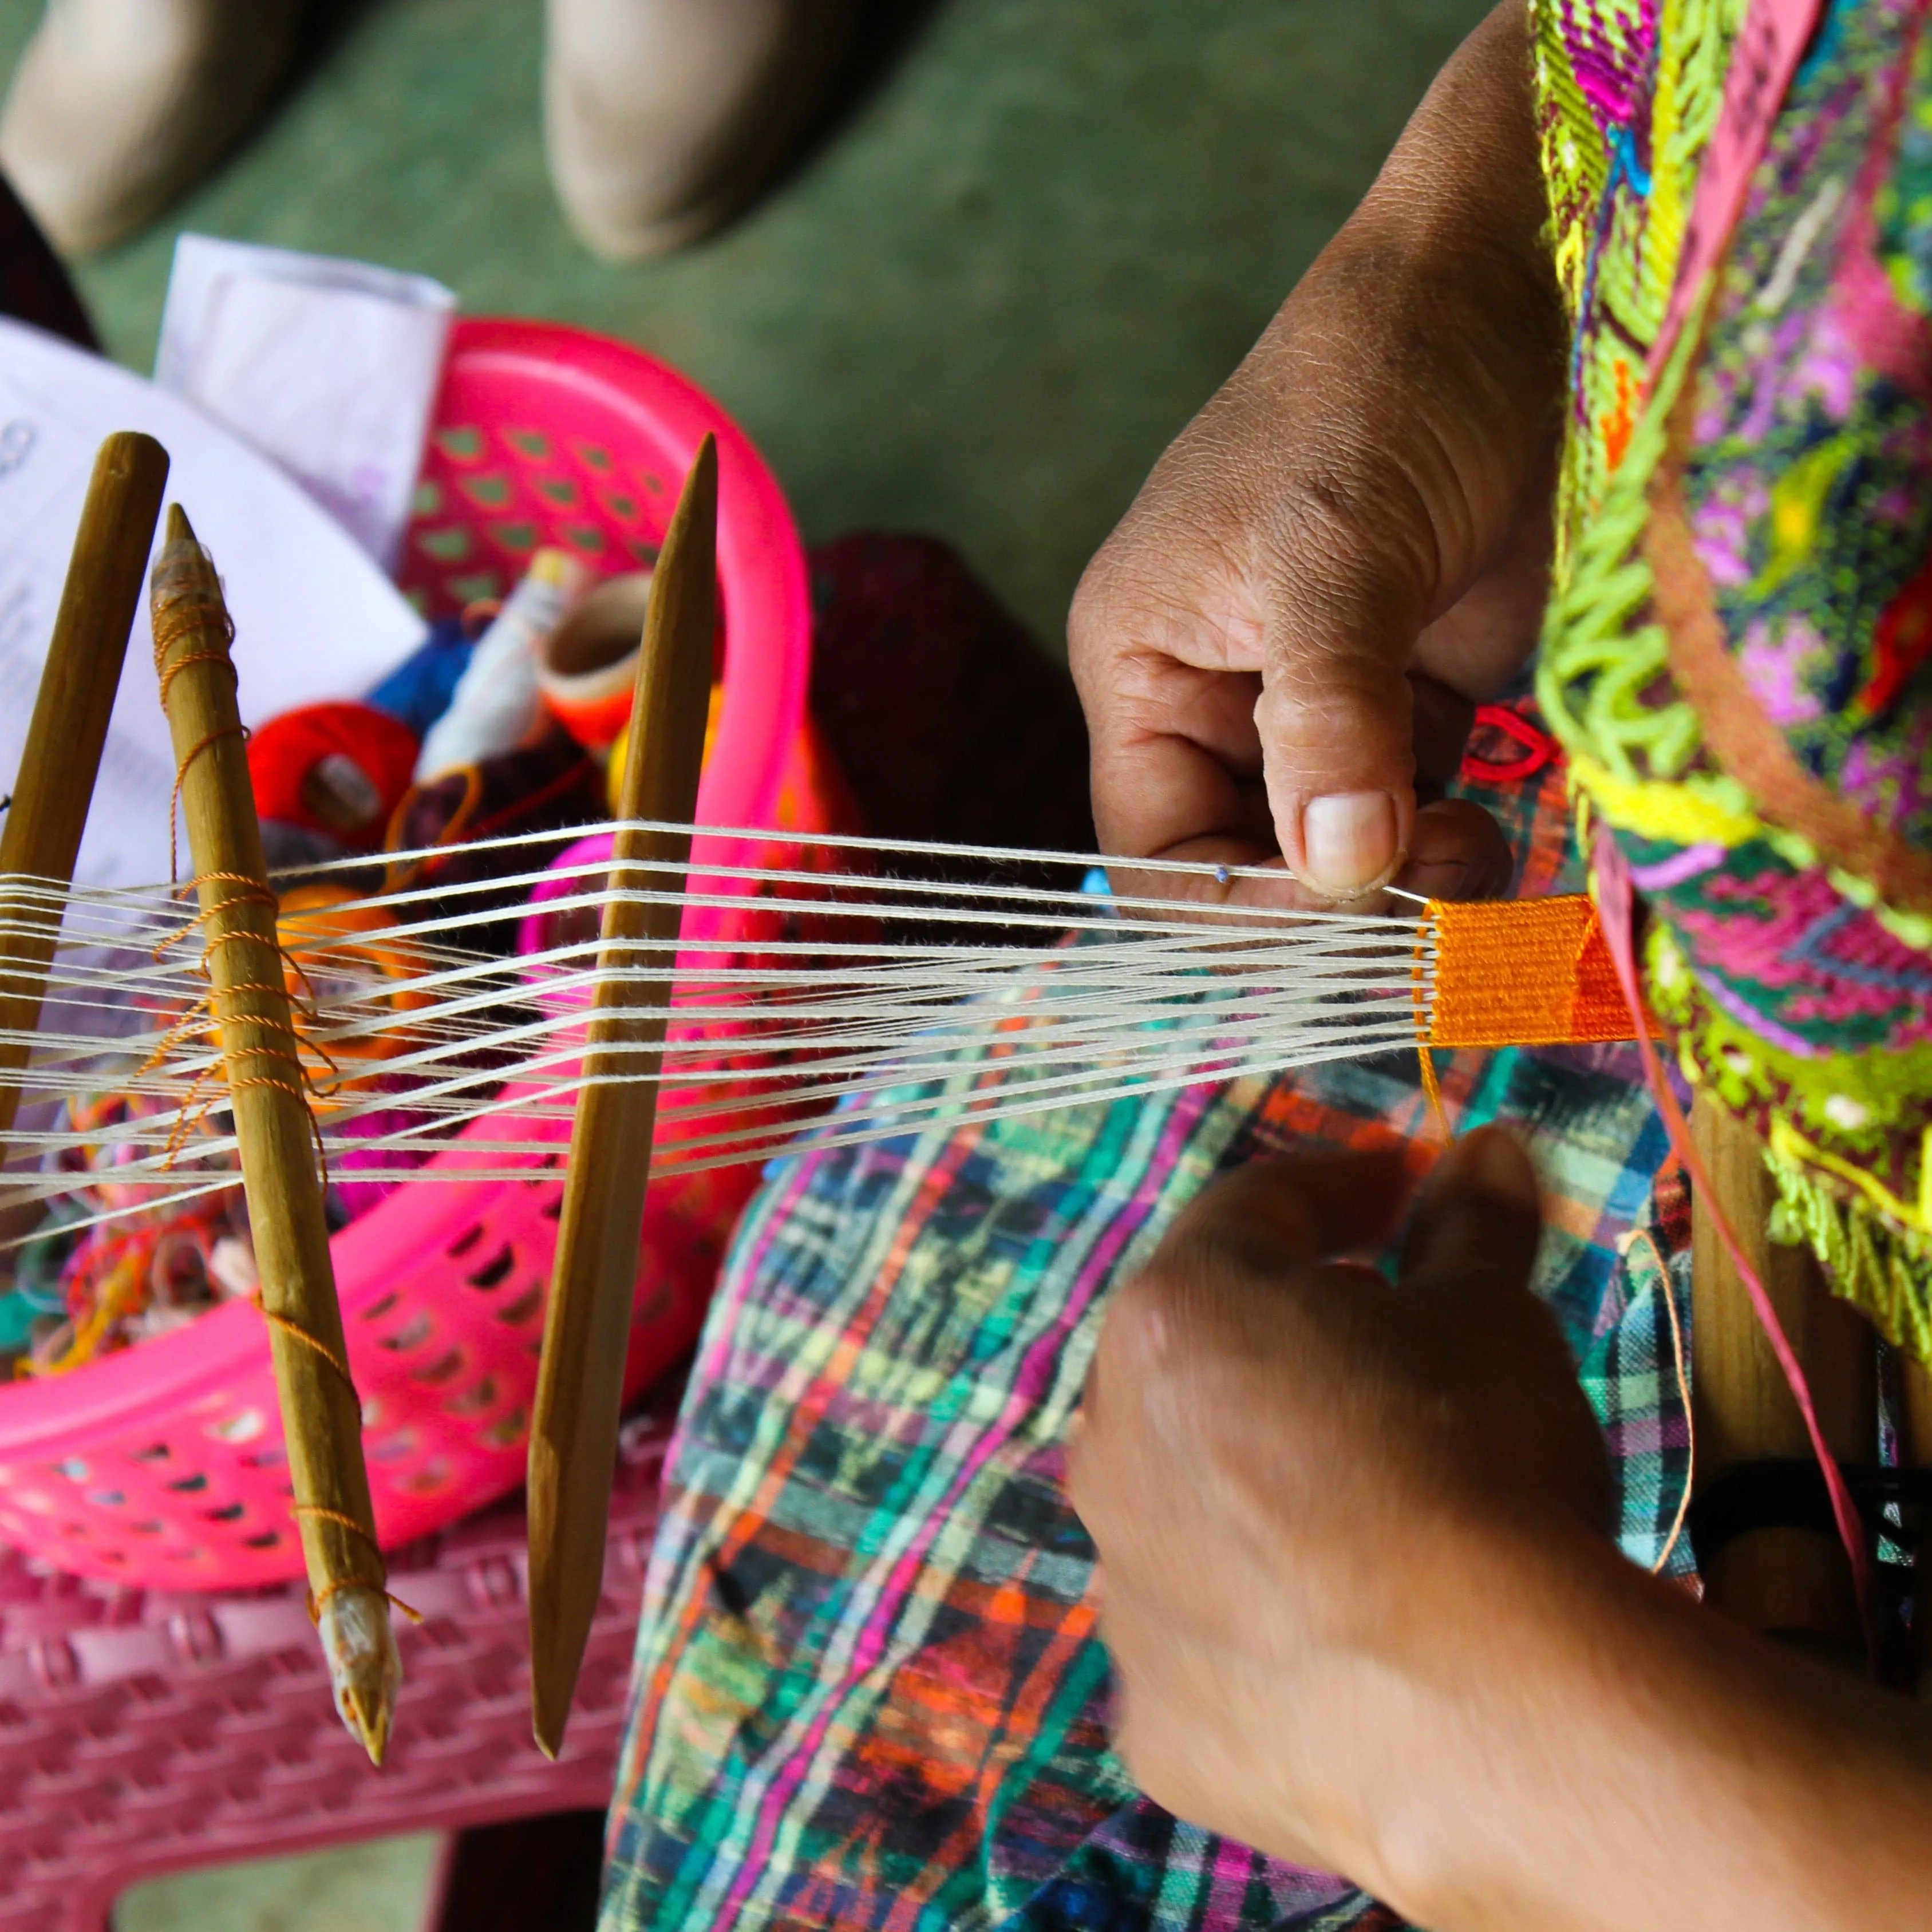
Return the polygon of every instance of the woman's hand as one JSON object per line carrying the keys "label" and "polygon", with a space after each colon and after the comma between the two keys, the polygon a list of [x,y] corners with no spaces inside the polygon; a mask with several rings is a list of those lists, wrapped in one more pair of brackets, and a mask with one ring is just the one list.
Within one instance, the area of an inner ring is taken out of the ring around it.
{"label": "woman's hand", "polygon": [[1330,1258],[1384,1238],[1402,1203],[1398,1162],[1323,1155],[1249,1167],[1198,1198],[1108,1312],[1072,1466],[1072,1498],[1101,1551],[1103,1633],[1123,1678],[1118,1742],[1149,1795],[1180,1815],[1271,1851],[1360,1875],[1382,1870],[1367,1810],[1400,1766],[1401,1695],[1391,1704],[1383,1672],[1410,1653],[1422,1630],[1482,1612],[1483,1571],[1524,1528],[1562,1522],[1601,1541],[1612,1502],[1601,1438],[1554,1320],[1526,1286],[1540,1231],[1536,1184],[1526,1158],[1495,1129],[1466,1138],[1442,1164],[1418,1211],[1398,1288],[1370,1269]]}
{"label": "woman's hand", "polygon": [[1070,626],[1072,661],[1092,734],[1094,812],[1105,851],[1231,864],[1281,863],[1307,887],[1238,882],[1228,896],[1288,907],[1360,896],[1390,879],[1437,896],[1478,897],[1507,883],[1508,854],[1488,814],[1465,802],[1418,803],[1454,773],[1474,704],[1501,691],[1531,652],[1544,602],[1566,332],[1540,235],[1546,217],[1535,152],[1523,7],[1506,0],[1444,68],[1362,206],[1315,264],[1241,368],[1170,448],[1082,580]]}
{"label": "woman's hand", "polygon": [[1932,1926],[1932,1732],[1922,1712],[1732,1626],[1624,1561],[1608,1537],[1611,1494],[1600,1435],[1553,1319],[1526,1286],[1538,1233],[1534,1180],[1522,1151],[1494,1128],[1465,1138],[1439,1164],[1418,1207],[1399,1283],[1329,1257],[1383,1238],[1400,1204],[1396,1166],[1342,1156],[1252,1167],[1202,1196],[1108,1311],[1070,1462],[1072,1500],[1098,1547],[1101,1628],[1117,1671],[1116,1742],[1138,1784],[1178,1816],[1265,1851],[1339,1871],[1435,1932],[1609,1932],[1693,1922],[1706,1932],[1848,1932],[1870,1925]]}

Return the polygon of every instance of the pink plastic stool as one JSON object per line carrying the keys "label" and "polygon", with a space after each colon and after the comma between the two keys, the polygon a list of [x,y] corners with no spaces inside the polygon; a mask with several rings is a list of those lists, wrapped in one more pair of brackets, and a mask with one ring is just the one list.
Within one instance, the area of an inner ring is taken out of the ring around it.
{"label": "pink plastic stool", "polygon": [[122,1591],[54,1574],[0,1546],[0,1932],[104,1932],[113,1900],[133,1884],[175,1870],[428,1829],[444,1830],[607,1805],[611,1794],[632,1653],[676,1390],[626,1426],[604,1579],[564,1753],[548,1762],[530,1739],[523,1502],[502,1503],[398,1559],[392,1586],[425,1620],[398,1624],[406,1676],[388,1764],[376,1774],[337,1719],[300,1587],[200,1596]]}

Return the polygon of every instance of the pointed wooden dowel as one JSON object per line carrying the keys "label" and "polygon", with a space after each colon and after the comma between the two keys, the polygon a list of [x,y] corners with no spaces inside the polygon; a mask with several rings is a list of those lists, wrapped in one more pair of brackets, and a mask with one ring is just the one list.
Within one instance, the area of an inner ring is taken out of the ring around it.
{"label": "pointed wooden dowel", "polygon": [[[674,899],[690,850],[690,834],[619,831],[600,935],[599,975],[574,1118],[530,1448],[528,1490],[532,1718],[538,1744],[553,1757],[560,1747],[602,1582],[626,1347],[635,1286],[657,1097],[656,1072],[667,1023],[670,970],[681,913]],[[654,573],[636,677],[620,818],[690,824],[694,813],[711,682],[716,620],[716,452],[707,436],[686,482]],[[644,860],[677,866],[676,874],[627,869]],[[620,895],[647,889],[664,896],[646,904]]]}
{"label": "pointed wooden dowel", "polygon": [[[161,445],[142,434],[123,432],[109,436],[100,449],[84,505],[20,766],[0,838],[0,874],[65,886],[71,883],[161,504],[170,460]],[[5,933],[5,964],[0,974],[0,1137],[11,1130],[21,1091],[14,1078],[26,1065],[62,921],[58,902],[32,889],[0,883],[0,930]]]}
{"label": "pointed wooden dowel", "polygon": [[200,913],[199,924],[234,1126],[287,1452],[296,1518],[338,1711],[376,1764],[385,1753],[400,1674],[362,1443],[360,1406],[350,1381],[324,1210],[322,1174],[277,934],[277,902],[268,886],[240,722],[227,618],[214,566],[176,505],[152,581],[156,662],[176,754]]}

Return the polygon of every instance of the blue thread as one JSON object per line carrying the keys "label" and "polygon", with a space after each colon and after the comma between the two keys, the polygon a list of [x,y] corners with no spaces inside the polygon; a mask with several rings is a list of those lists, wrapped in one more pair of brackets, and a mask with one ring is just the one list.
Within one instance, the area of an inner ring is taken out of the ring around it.
{"label": "blue thread", "polygon": [[1652,188],[1652,175],[1639,158],[1630,128],[1620,123],[1611,130],[1607,143],[1611,163],[1604,190],[1598,205],[1593,234],[1586,256],[1570,360],[1570,391],[1576,404],[1578,421],[1587,431],[1589,424],[1584,413],[1583,368],[1587,345],[1594,334],[1588,325],[1594,309],[1597,284],[1602,254],[1614,227],[1616,190],[1624,182],[1640,199],[1648,199]]}
{"label": "blue thread", "polygon": [[1648,198],[1652,189],[1652,176],[1638,157],[1634,136],[1628,126],[1619,125],[1612,130],[1609,141],[1614,162],[1606,190],[1612,192],[1620,176],[1626,179],[1640,197]]}

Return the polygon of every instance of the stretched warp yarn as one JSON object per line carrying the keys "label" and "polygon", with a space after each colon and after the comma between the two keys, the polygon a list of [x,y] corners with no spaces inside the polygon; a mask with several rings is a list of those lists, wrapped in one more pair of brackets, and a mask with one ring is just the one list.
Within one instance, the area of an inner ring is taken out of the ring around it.
{"label": "stretched warp yarn", "polygon": [[[1592,904],[1575,896],[1470,906],[1420,902],[1408,916],[1232,912],[1207,926],[1162,900],[904,876],[909,861],[939,871],[970,850],[829,838],[795,872],[755,868],[764,908],[784,924],[749,950],[682,955],[667,940],[650,969],[672,1006],[663,1057],[616,1062],[604,1078],[664,1085],[654,1166],[664,1173],[766,1160],[806,1130],[820,1147],[1406,1049],[1624,1040],[1631,1028]],[[466,1178],[516,1178],[570,1115],[584,1082],[580,1026],[604,979],[592,922],[614,898],[682,909],[714,904],[742,868],[710,859],[691,886],[642,868],[636,883],[614,889],[602,858],[571,858],[454,888],[417,888],[362,898],[311,872],[283,891],[296,1053],[319,1090],[314,1125],[331,1168],[380,1187],[438,1178],[422,1163],[463,1134]],[[61,898],[66,947],[56,962],[24,1086],[64,1111],[50,1121],[44,1106],[5,1138],[22,1160],[6,1199],[74,1202],[89,1220],[112,1220],[122,1202],[148,1214],[233,1186],[233,1131],[206,1111],[211,1045],[181,1018],[201,994],[182,908],[165,895],[124,892]],[[510,866],[545,857],[555,842],[543,834],[496,842]],[[1015,854],[1076,881],[1092,868],[1086,854]],[[892,940],[887,929],[908,920],[936,937]],[[515,950],[488,944],[506,925],[521,935]],[[542,894],[539,914],[520,909],[530,888]]]}

